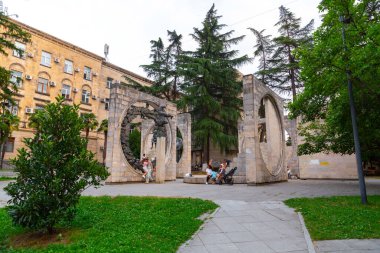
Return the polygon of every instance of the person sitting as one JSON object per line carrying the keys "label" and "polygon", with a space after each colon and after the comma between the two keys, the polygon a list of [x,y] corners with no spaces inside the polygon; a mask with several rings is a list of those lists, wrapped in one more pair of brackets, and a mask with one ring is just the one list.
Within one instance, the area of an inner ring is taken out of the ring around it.
{"label": "person sitting", "polygon": [[211,174],[211,178],[210,179],[212,180],[212,184],[216,184],[215,183],[217,179],[217,177],[218,175],[216,171],[212,171]]}
{"label": "person sitting", "polygon": [[212,170],[209,166],[206,170],[207,177],[206,180],[206,184],[208,184],[208,182],[210,179],[212,175]]}
{"label": "person sitting", "polygon": [[218,176],[218,180],[219,184],[221,184],[224,177],[226,173],[226,164],[223,163],[221,164],[220,165]]}

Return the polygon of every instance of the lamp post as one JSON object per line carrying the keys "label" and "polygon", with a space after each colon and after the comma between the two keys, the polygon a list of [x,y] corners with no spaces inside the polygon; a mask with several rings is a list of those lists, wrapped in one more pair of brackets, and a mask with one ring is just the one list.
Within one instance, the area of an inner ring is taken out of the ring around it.
{"label": "lamp post", "polygon": [[[356,117],[356,112],[354,104],[353,89],[351,78],[351,72],[349,69],[347,63],[346,68],[346,73],[348,81],[348,88],[350,107],[352,124],[354,140],[355,152],[357,166],[359,183],[362,204],[367,204],[367,197],[366,190],[365,181],[363,173],[362,162],[361,151],[358,131]],[[347,48],[345,37],[345,25],[350,23],[351,19],[340,15],[339,19],[342,24],[342,38],[343,42],[344,50],[347,54],[348,49]]]}

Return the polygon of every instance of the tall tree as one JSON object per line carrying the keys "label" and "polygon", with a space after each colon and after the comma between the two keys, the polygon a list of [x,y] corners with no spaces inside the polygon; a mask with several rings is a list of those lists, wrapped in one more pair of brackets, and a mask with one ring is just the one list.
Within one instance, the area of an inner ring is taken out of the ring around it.
{"label": "tall tree", "polygon": [[105,164],[106,154],[107,146],[107,142],[108,126],[108,119],[103,119],[100,124],[98,130],[97,128],[97,132],[103,132],[104,136],[103,152],[102,156],[103,160],[103,164]]}
{"label": "tall tree", "polygon": [[264,35],[265,29],[259,31],[253,28],[247,28],[255,35],[256,39],[256,43],[254,47],[255,49],[254,53],[254,57],[259,57],[259,68],[258,66],[259,71],[255,73],[258,74],[261,78],[260,77],[261,82],[267,85],[270,83],[270,77],[268,71],[270,67],[270,62],[269,60],[273,51],[273,44],[271,39],[271,35]]}
{"label": "tall tree", "polygon": [[87,141],[89,137],[89,132],[93,130],[95,130],[99,123],[98,122],[96,118],[96,115],[92,113],[84,113],[86,114],[82,114],[81,117],[83,121],[83,128],[85,132],[85,137]]}
{"label": "tall tree", "polygon": [[169,43],[170,43],[166,50],[169,73],[169,78],[170,76],[171,80],[169,80],[169,86],[168,88],[170,92],[170,100],[175,101],[178,99],[179,95],[178,86],[179,86],[181,77],[179,76],[178,67],[179,59],[182,53],[182,34],[178,35],[175,30],[171,31],[168,30]]}
{"label": "tall tree", "polygon": [[177,100],[179,91],[178,90],[179,83],[181,79],[178,73],[178,59],[182,52],[182,35],[178,35],[175,30],[172,31],[167,31],[169,44],[166,48],[161,38],[156,41],[154,40],[151,41],[151,53],[150,58],[152,59],[152,63],[147,65],[141,65],[141,66],[147,74],[149,78],[153,78],[154,84],[152,87],[143,86],[127,77],[128,85],[140,90],[166,99],[170,101],[174,101]]}
{"label": "tall tree", "polygon": [[305,44],[306,43],[311,43],[311,32],[313,28],[314,21],[312,20],[305,26],[301,28],[301,19],[296,17],[289,9],[283,6],[279,6],[280,14],[279,21],[275,24],[278,28],[279,35],[273,39],[274,47],[274,51],[271,57],[270,62],[271,66],[268,73],[271,77],[268,85],[273,88],[274,88],[283,93],[291,93],[293,100],[296,98],[297,90],[303,86],[303,84],[299,77],[299,72],[300,68],[299,63],[296,57],[296,49]]}
{"label": "tall tree", "polygon": [[[4,147],[13,130],[17,128],[18,122],[18,118],[7,111],[9,106],[15,106],[15,102],[13,96],[16,91],[17,93],[17,82],[20,82],[18,77],[15,81],[12,77],[11,72],[3,67],[0,67],[0,101],[1,105],[0,107],[1,111],[0,134],[0,149],[1,163],[0,168],[2,167],[4,155]],[[13,50],[17,51],[20,56],[26,54],[20,49],[15,46],[15,41],[19,41],[27,44],[30,40],[30,35],[20,27],[13,22],[2,12],[0,12],[0,54],[8,55],[7,50]]]}
{"label": "tall tree", "polygon": [[[380,4],[378,0],[362,0],[358,1],[350,0],[325,0],[320,3],[319,10],[324,13],[322,24],[314,33],[314,44],[310,46],[305,46],[300,52],[301,77],[305,84],[304,90],[290,106],[292,117],[301,116],[303,125],[300,134],[304,136],[305,142],[299,146],[299,154],[310,154],[320,152],[331,152],[343,154],[353,154],[354,146],[351,121],[346,72],[349,71],[353,89],[363,162],[380,161],[380,91],[379,86],[380,74],[379,70],[380,62]],[[346,26],[346,39],[347,51],[344,50],[342,38],[342,25]],[[344,24],[339,21],[340,16],[348,18],[348,24]]]}
{"label": "tall tree", "polygon": [[196,142],[204,147],[206,161],[209,160],[209,154],[211,141],[222,149],[226,149],[237,145],[237,122],[240,117],[240,113],[242,105],[242,101],[240,97],[242,90],[242,83],[239,78],[237,67],[249,61],[249,59],[246,55],[238,57],[238,51],[229,49],[234,45],[238,44],[245,36],[232,37],[234,30],[222,33],[222,29],[227,26],[219,23],[220,16],[218,16],[214,4],[206,15],[201,28],[194,28],[194,33],[190,34],[198,44],[198,48],[192,52],[187,52],[180,57],[180,74],[184,77],[184,81],[181,87],[183,94],[178,102],[178,106],[183,109],[187,108],[193,118],[192,131],[195,138]]}
{"label": "tall tree", "polygon": [[11,136],[13,131],[18,129],[19,122],[19,118],[15,115],[14,115],[9,111],[3,107],[2,110],[0,125],[0,168],[4,167],[3,166],[4,159],[5,153],[5,146],[7,142]]}

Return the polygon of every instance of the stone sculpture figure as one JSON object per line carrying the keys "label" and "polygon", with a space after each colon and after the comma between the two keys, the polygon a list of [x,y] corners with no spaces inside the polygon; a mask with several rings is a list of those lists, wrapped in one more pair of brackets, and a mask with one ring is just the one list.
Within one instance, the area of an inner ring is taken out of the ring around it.
{"label": "stone sculpture figure", "polygon": [[142,166],[139,159],[135,158],[129,146],[129,135],[131,127],[131,123],[133,119],[140,115],[143,118],[148,118],[154,120],[155,124],[153,131],[152,146],[157,144],[157,137],[166,137],[166,131],[165,126],[168,122],[167,118],[172,118],[173,116],[165,112],[165,106],[160,106],[152,111],[147,108],[131,106],[128,110],[126,115],[121,125],[121,136],[120,134],[121,144],[124,155],[131,166],[137,170],[143,171]]}

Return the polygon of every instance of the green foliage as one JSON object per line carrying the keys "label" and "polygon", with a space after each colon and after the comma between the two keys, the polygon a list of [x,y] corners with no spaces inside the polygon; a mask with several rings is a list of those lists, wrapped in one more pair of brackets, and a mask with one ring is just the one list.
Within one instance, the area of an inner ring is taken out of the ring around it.
{"label": "green foliage", "polygon": [[3,161],[5,152],[5,145],[8,140],[11,136],[13,131],[18,129],[19,122],[19,118],[15,115],[14,115],[5,107],[4,102],[1,107],[2,107],[2,112],[0,118],[0,169],[3,165]]}
{"label": "green foliage", "polygon": [[17,157],[11,161],[18,175],[16,181],[9,184],[4,190],[11,196],[8,208],[8,212],[14,223],[28,228],[39,229],[43,228],[51,232],[54,226],[61,221],[73,220],[81,192],[90,185],[99,186],[101,181],[109,175],[105,167],[101,166],[94,158],[94,154],[86,149],[87,141],[79,135],[84,126],[83,120],[78,115],[79,106],[64,105],[64,97],[58,97],[56,103],[49,103],[44,110],[40,110],[32,116],[36,132],[33,138],[24,138],[25,148],[19,149]]}
{"label": "green foliage", "polygon": [[259,65],[257,74],[261,76],[260,81],[265,84],[269,84],[271,80],[270,80],[268,75],[266,74],[268,70],[270,62],[269,62],[271,54],[273,53],[273,43],[270,37],[272,36],[268,35],[264,35],[265,29],[259,31],[253,28],[247,28],[255,35],[257,44],[254,46],[255,50],[254,53],[254,57],[260,57],[259,61]]}
{"label": "green foliage", "polygon": [[6,181],[13,180],[16,178],[8,177],[0,177],[0,181]]}
{"label": "green foliage", "polygon": [[0,28],[2,31],[0,35],[0,54],[7,55],[6,49],[17,50],[21,56],[24,52],[16,47],[14,43],[15,40],[21,42],[26,43],[30,42],[30,34],[25,31],[20,27],[16,24],[11,21],[4,13],[0,12]]}
{"label": "green foliage", "polygon": [[[13,98],[14,93],[17,92],[17,86],[15,82],[11,81],[11,72],[3,67],[0,67],[0,95],[1,109],[0,113],[2,114],[0,125],[0,167],[2,167],[4,150],[4,146],[6,142],[11,135],[13,130],[17,128],[18,124],[18,118],[10,113],[9,112],[6,107],[7,104],[12,105],[16,104]],[[27,44],[30,40],[30,35],[9,19],[4,13],[0,12],[0,55],[8,55],[6,49],[16,50],[21,56],[26,53],[19,49],[15,47],[15,41],[19,41]]]}
{"label": "green foliage", "polygon": [[300,66],[297,57],[297,50],[301,45],[310,44],[311,40],[310,34],[313,28],[314,21],[312,20],[305,26],[301,28],[301,19],[296,17],[289,9],[283,6],[279,7],[280,14],[279,21],[274,25],[278,27],[279,36],[272,39],[271,41],[270,36],[264,36],[264,30],[260,31],[250,28],[249,28],[255,35],[257,41],[255,55],[256,56],[260,55],[260,60],[259,70],[257,73],[265,84],[281,93],[293,93],[293,99],[295,99],[297,91],[304,85],[299,77]]}
{"label": "green foliage", "polygon": [[299,198],[286,200],[285,203],[289,206],[296,209],[296,211],[301,212],[305,220],[306,226],[313,240],[357,239],[380,238],[380,196],[369,196],[368,199],[369,205],[361,205],[360,197],[348,196],[342,196],[340,197],[306,198]]}
{"label": "green foliage", "polygon": [[100,124],[98,129],[97,130],[98,134],[99,132],[103,132],[104,133],[104,137],[103,152],[103,164],[105,164],[106,155],[107,147],[107,143],[108,127],[108,119],[103,119]]}
{"label": "green foliage", "polygon": [[141,133],[138,128],[134,128],[130,134],[129,137],[129,145],[134,156],[134,157],[139,158],[140,158],[141,142]]}
{"label": "green foliage", "polygon": [[[305,84],[305,89],[290,106],[292,117],[301,116],[303,125],[300,134],[304,137],[305,143],[299,146],[299,155],[321,152],[331,152],[345,154],[354,154],[354,147],[347,84],[346,69],[351,72],[359,133],[363,162],[380,161],[380,91],[379,87],[380,73],[378,66],[380,65],[380,7],[377,1],[321,1],[319,9],[325,13],[322,24],[315,32],[313,36],[314,42],[313,46],[306,46],[299,50],[301,60],[300,64],[302,68],[301,77]],[[348,51],[344,51],[342,36],[342,24],[339,20],[340,15],[351,18],[351,22],[345,25]]]}
{"label": "green foliage", "polygon": [[87,141],[88,140],[89,134],[90,131],[95,130],[99,123],[98,122],[95,114],[91,113],[84,113],[80,115],[83,121],[83,128],[85,131]]}
{"label": "green foliage", "polygon": [[240,97],[242,90],[242,83],[236,68],[248,62],[249,58],[246,55],[238,57],[238,50],[230,50],[231,46],[238,44],[245,36],[232,37],[234,30],[223,33],[220,32],[226,25],[218,23],[221,16],[218,16],[214,4],[207,14],[202,24],[202,28],[194,28],[193,38],[198,44],[198,48],[192,52],[188,52],[180,56],[180,74],[184,77],[184,82],[181,87],[183,94],[177,103],[179,108],[184,109],[188,109],[191,114],[193,119],[192,128],[192,133],[197,143],[205,148],[206,152],[205,159],[209,159],[210,140],[222,149],[227,149],[233,146],[237,146],[237,122],[240,117],[240,113],[242,106],[242,101]]}
{"label": "green foliage", "polygon": [[203,213],[212,211],[218,206],[212,202],[198,199],[184,198],[127,197],[82,197],[79,203],[77,215],[71,224],[62,224],[63,228],[78,230],[82,233],[75,236],[69,245],[51,245],[45,248],[11,249],[7,246],[7,242],[11,236],[25,232],[12,224],[4,209],[0,209],[0,252],[53,252],[57,253],[82,252],[155,252],[176,252],[179,246],[188,240],[198,229],[203,222],[197,218]]}
{"label": "green foliage", "polygon": [[154,85],[150,86],[143,86],[130,78],[126,77],[129,86],[133,87],[141,91],[160,97],[164,98],[170,101],[176,101],[179,95],[178,87],[180,82],[180,78],[177,70],[179,57],[182,53],[182,35],[178,35],[175,30],[171,31],[167,31],[168,35],[169,45],[165,48],[164,44],[161,38],[156,41],[151,39],[151,53],[150,58],[152,58],[152,63],[150,64],[141,66],[150,78],[154,79]]}

